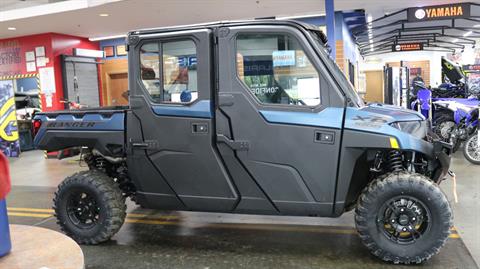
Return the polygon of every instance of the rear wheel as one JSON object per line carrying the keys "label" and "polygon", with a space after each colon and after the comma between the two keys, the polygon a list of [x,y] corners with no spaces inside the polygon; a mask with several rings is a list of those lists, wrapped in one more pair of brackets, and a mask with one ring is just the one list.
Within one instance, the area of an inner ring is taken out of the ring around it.
{"label": "rear wheel", "polygon": [[476,132],[475,134],[471,136],[465,141],[463,151],[465,158],[470,162],[477,165],[480,165],[480,148],[478,145],[478,136]]}
{"label": "rear wheel", "polygon": [[373,254],[383,260],[406,264],[423,262],[438,252],[445,243],[449,235],[452,224],[452,212],[446,197],[437,185],[422,175],[403,172],[395,172],[373,181],[362,193],[357,204],[355,219],[358,232],[363,243]]}
{"label": "rear wheel", "polygon": [[97,244],[109,240],[121,227],[124,221],[126,214],[126,209],[125,200],[120,189],[112,179],[99,171],[92,170],[77,173],[65,179],[59,186],[54,198],[54,208],[58,223],[62,230],[80,244]]}

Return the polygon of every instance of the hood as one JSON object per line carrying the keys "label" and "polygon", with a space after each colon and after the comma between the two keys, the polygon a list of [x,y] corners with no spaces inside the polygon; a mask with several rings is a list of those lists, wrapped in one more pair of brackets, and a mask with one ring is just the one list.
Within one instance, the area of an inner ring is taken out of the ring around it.
{"label": "hood", "polygon": [[358,109],[358,113],[363,115],[367,115],[373,117],[378,117],[383,119],[389,123],[395,122],[412,121],[418,121],[425,120],[425,117],[416,111],[397,106],[375,103]]}
{"label": "hood", "polygon": [[424,143],[422,134],[426,134],[426,130],[419,132],[412,133],[408,130],[403,131],[391,123],[400,122],[421,122],[417,127],[422,128],[427,128],[424,116],[415,111],[392,105],[376,104],[371,104],[361,108],[347,108],[345,118],[345,129],[362,132],[370,133],[374,133],[396,138],[402,149],[410,149],[422,152],[422,148]]}
{"label": "hood", "polygon": [[415,111],[392,105],[376,104],[371,104],[361,108],[347,108],[345,123],[345,128],[354,130],[385,134],[389,134],[396,129],[391,126],[392,123],[397,122],[424,121],[426,117]]}

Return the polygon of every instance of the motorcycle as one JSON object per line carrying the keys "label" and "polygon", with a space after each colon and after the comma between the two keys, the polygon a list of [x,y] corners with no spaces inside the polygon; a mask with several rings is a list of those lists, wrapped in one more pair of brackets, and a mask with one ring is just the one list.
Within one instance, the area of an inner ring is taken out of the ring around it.
{"label": "motorcycle", "polygon": [[478,141],[478,134],[479,130],[478,126],[479,120],[479,100],[475,99],[460,99],[450,98],[444,99],[440,98],[433,101],[434,107],[434,132],[442,138],[453,143],[453,151],[458,150],[461,144],[464,142],[463,152],[467,160],[472,163],[480,165],[480,144]]}
{"label": "motorcycle", "polygon": [[430,120],[432,117],[432,94],[431,90],[425,87],[423,83],[424,82],[415,82],[414,84],[413,91],[413,95],[410,100],[411,101],[410,105],[410,109],[416,110],[420,113],[426,118]]}
{"label": "motorcycle", "polygon": [[410,108],[417,111],[430,120],[433,127],[433,131],[440,137],[446,141],[452,143],[454,152],[458,150],[463,143],[465,144],[463,151],[465,157],[469,162],[480,165],[480,144],[478,132],[479,114],[480,101],[476,98],[432,98],[432,92],[420,82],[414,84],[411,100]]}

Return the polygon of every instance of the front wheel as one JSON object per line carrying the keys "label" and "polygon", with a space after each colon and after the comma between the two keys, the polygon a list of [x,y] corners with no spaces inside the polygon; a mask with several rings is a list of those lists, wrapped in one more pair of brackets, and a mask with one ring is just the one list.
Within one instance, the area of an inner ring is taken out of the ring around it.
{"label": "front wheel", "polygon": [[445,243],[449,235],[452,224],[452,212],[446,197],[439,187],[425,176],[403,172],[394,172],[386,175],[370,183],[360,196],[355,213],[356,226],[363,244],[376,256],[385,261],[404,264],[421,263],[436,254]]}
{"label": "front wheel", "polygon": [[478,134],[476,133],[472,135],[465,141],[463,151],[465,158],[470,162],[477,165],[480,165],[480,149],[478,139]]}
{"label": "front wheel", "polygon": [[112,179],[100,171],[92,170],[77,173],[65,179],[59,186],[54,198],[54,209],[58,224],[64,232],[80,244],[97,244],[108,240],[120,229],[124,221],[126,214],[126,207],[125,200],[119,187]]}

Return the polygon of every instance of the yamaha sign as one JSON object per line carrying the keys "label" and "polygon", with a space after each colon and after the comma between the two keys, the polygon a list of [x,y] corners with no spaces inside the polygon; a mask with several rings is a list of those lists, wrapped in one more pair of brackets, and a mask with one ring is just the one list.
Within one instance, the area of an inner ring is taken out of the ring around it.
{"label": "yamaha sign", "polygon": [[412,51],[416,51],[423,50],[423,43],[402,43],[404,44],[400,44],[392,45],[392,52]]}
{"label": "yamaha sign", "polygon": [[413,8],[409,8],[407,12],[408,22],[414,22],[432,20],[457,19],[455,18],[466,18],[470,17],[470,11],[471,7],[470,3],[460,3],[458,4],[442,5],[423,7]]}

